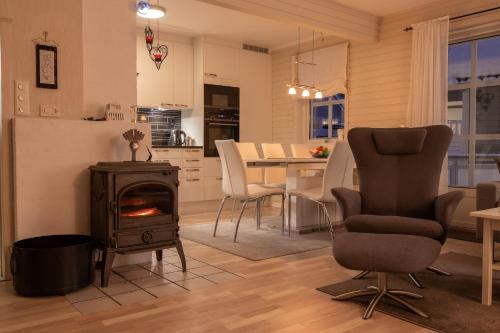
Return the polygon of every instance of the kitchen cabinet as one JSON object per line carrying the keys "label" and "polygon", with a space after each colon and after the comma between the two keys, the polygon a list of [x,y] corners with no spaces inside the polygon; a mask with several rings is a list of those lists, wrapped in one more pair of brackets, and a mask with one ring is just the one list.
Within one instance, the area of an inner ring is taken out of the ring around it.
{"label": "kitchen cabinet", "polygon": [[240,142],[253,142],[257,143],[272,142],[272,61],[270,55],[243,50],[240,50]]}
{"label": "kitchen cabinet", "polygon": [[192,108],[193,104],[193,91],[194,77],[193,68],[194,64],[193,53],[193,46],[191,45],[178,43],[174,45],[175,50],[174,65],[174,104],[187,108]]}
{"label": "kitchen cabinet", "polygon": [[176,42],[161,41],[170,48],[168,55],[162,64],[159,71],[150,57],[145,45],[143,36],[137,38],[137,100],[139,106],[146,106],[157,107],[162,106],[172,108],[192,108],[193,104],[193,69],[194,65],[193,58],[193,45]]}
{"label": "kitchen cabinet", "polygon": [[238,81],[240,77],[240,68],[239,49],[235,48],[218,45],[207,43],[205,43],[203,47],[203,61],[204,75],[206,80],[221,80]]}
{"label": "kitchen cabinet", "polygon": [[174,48],[169,44],[169,54],[158,71],[154,63],[150,58],[149,53],[145,45],[144,38],[137,38],[137,70],[138,74],[137,79],[137,101],[139,106],[146,106],[157,107],[165,103],[173,103],[174,99],[174,65],[171,60],[175,53]]}
{"label": "kitchen cabinet", "polygon": [[218,200],[222,199],[224,195],[222,189],[222,177],[220,176],[218,177],[205,177],[204,182],[204,200]]}

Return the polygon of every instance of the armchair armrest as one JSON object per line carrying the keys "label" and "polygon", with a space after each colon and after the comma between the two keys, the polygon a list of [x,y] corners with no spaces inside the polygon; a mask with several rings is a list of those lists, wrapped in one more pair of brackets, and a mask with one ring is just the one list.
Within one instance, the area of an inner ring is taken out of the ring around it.
{"label": "armchair armrest", "polygon": [[456,209],[458,205],[464,196],[464,192],[460,191],[453,191],[441,195],[435,198],[435,217],[437,221],[441,224],[446,232],[451,222],[454,215]]}
{"label": "armchair armrest", "polygon": [[360,193],[356,191],[346,188],[333,188],[331,191],[332,195],[336,198],[342,211],[343,215],[343,220],[345,220],[352,215],[356,215],[361,214],[362,202]]}

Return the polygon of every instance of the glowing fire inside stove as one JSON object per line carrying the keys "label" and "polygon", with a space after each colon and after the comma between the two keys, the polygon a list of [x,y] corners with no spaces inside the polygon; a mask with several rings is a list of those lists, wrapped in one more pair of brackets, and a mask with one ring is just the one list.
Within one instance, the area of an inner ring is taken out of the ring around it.
{"label": "glowing fire inside stove", "polygon": [[151,208],[148,208],[140,209],[130,212],[122,212],[121,215],[123,217],[139,217],[154,216],[162,214],[161,210],[155,207]]}

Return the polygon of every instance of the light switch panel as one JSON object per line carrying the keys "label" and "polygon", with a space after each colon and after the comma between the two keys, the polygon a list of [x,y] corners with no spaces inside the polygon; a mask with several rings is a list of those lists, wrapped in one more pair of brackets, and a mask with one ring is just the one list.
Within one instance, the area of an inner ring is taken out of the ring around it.
{"label": "light switch panel", "polygon": [[51,105],[42,105],[41,103],[40,108],[40,116],[43,117],[56,117],[56,118],[60,117],[60,110],[58,107]]}
{"label": "light switch panel", "polygon": [[29,89],[29,82],[22,80],[15,80],[15,114],[19,116],[26,116],[30,115]]}

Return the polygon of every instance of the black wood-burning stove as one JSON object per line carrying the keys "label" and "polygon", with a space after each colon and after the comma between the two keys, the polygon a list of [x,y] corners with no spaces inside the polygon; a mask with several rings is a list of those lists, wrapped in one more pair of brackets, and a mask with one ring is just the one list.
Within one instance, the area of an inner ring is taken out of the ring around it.
{"label": "black wood-burning stove", "polygon": [[100,162],[96,165],[90,167],[91,173],[91,231],[97,242],[97,246],[102,252],[101,283],[103,287],[108,285],[109,277],[115,253],[128,254],[149,251],[156,251],[157,260],[162,260],[162,249],[176,247],[182,263],[183,271],[186,271],[186,262],[178,232],[178,223],[179,219],[178,210],[178,168],[166,163],[138,162]]}

